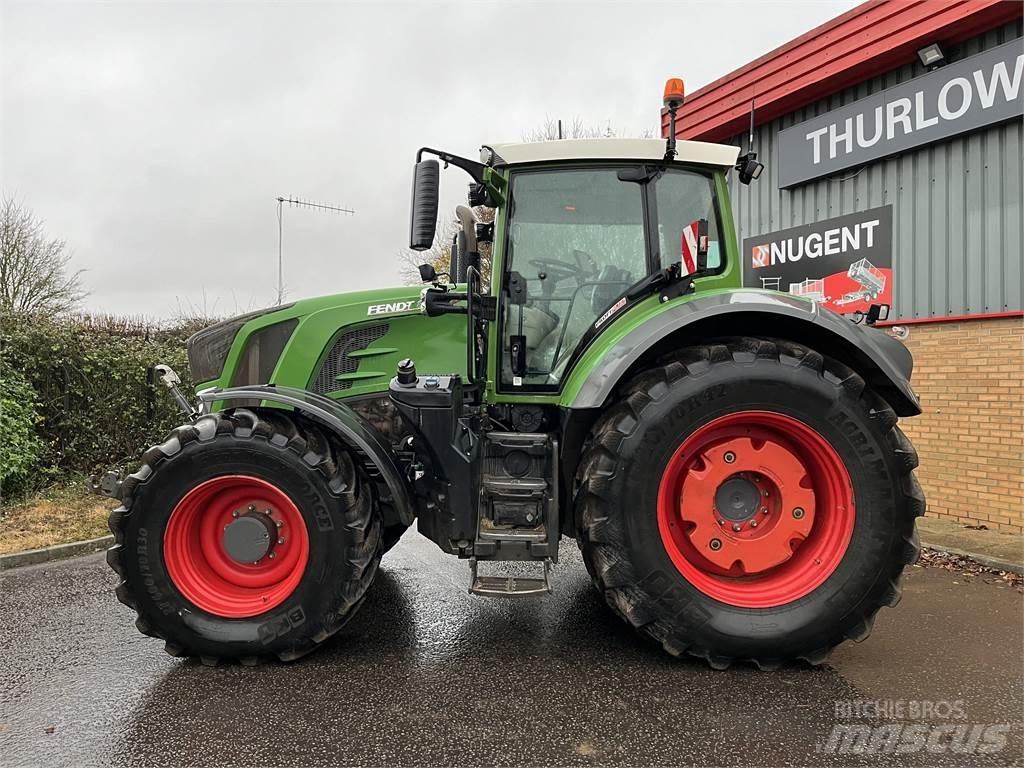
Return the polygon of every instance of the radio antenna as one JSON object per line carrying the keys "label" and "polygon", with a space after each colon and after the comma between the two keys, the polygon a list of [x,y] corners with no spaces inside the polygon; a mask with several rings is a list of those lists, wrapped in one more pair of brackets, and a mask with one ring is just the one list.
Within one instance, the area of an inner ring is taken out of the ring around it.
{"label": "radio antenna", "polygon": [[755,107],[755,99],[752,97],[751,102],[749,127],[748,144],[748,152],[752,151],[752,146],[754,131]]}
{"label": "radio antenna", "polygon": [[277,205],[278,233],[278,258],[277,305],[282,306],[284,299],[283,268],[283,207],[286,203],[290,206],[350,215],[354,215],[355,211],[351,209],[324,203],[314,202],[292,197],[280,197],[276,197]]}

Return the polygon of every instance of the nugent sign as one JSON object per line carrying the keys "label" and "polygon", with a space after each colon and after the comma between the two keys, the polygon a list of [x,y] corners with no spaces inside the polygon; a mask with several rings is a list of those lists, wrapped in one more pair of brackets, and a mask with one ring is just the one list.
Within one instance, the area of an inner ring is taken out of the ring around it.
{"label": "nugent sign", "polygon": [[1024,55],[1019,39],[947,65],[924,75],[780,131],[779,136],[779,187],[784,188],[919,146],[1024,115],[1024,100],[1021,95]]}
{"label": "nugent sign", "polygon": [[771,289],[807,297],[819,304],[839,313],[866,311],[872,303],[892,304],[892,206],[885,206],[745,239],[743,245],[744,286]]}

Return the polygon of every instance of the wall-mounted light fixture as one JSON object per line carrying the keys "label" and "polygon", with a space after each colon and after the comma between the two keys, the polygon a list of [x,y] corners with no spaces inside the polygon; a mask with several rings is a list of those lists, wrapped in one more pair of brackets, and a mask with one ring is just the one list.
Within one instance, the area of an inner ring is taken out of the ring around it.
{"label": "wall-mounted light fixture", "polygon": [[939,67],[946,63],[946,57],[938,43],[933,43],[921,49],[917,53],[919,58],[923,66],[930,71]]}

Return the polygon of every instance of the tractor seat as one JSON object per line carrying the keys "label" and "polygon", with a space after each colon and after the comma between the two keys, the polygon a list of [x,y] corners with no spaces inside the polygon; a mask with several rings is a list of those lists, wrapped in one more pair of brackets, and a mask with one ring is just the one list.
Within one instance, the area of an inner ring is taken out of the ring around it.
{"label": "tractor seat", "polygon": [[534,351],[547,339],[558,324],[558,317],[545,310],[530,306],[513,307],[508,305],[507,321],[510,332],[518,332],[519,312],[522,312],[522,321],[523,332],[526,337],[528,351]]}
{"label": "tractor seat", "polygon": [[591,296],[591,309],[596,317],[610,306],[621,293],[633,283],[631,273],[614,265],[604,265],[600,271],[595,281],[597,284],[593,286]]}

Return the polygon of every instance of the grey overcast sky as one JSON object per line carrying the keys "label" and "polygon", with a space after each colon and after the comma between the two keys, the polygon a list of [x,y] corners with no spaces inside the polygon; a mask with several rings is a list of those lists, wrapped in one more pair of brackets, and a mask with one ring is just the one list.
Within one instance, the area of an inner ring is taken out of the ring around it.
{"label": "grey overcast sky", "polygon": [[[405,246],[413,153],[423,144],[474,157],[481,142],[516,141],[547,117],[574,118],[627,135],[656,128],[663,81],[681,75],[691,91],[854,6],[851,0],[766,0],[654,3],[637,2],[315,3],[215,2],[0,2],[0,185],[47,222],[48,233],[66,239],[89,290],[88,309],[163,318],[190,306],[224,315],[273,303],[276,280],[277,227],[274,197],[290,195],[355,208],[355,217],[285,208],[285,283],[290,299],[381,286],[398,282],[398,254]],[[454,169],[443,176],[445,198],[453,205],[463,199],[467,177]]]}

